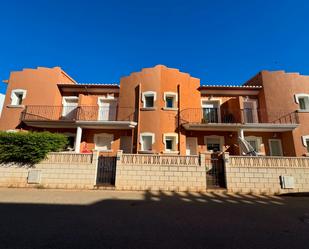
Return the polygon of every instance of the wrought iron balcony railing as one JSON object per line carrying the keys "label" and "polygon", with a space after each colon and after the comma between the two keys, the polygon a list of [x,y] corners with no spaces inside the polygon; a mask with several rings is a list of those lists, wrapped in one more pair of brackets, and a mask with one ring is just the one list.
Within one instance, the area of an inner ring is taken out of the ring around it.
{"label": "wrought iron balcony railing", "polygon": [[82,121],[135,121],[135,108],[117,107],[110,107],[88,106],[32,106],[27,106],[23,112],[21,117],[22,121],[77,121],[75,120]]}
{"label": "wrought iron balcony railing", "polygon": [[181,124],[188,123],[202,124],[223,123],[231,123],[229,124],[238,123],[262,123],[295,124],[299,124],[298,116],[297,112],[288,113],[285,111],[272,111],[272,112],[260,109],[252,109],[248,108],[242,109],[233,109],[211,108],[189,108],[181,111],[179,115]]}

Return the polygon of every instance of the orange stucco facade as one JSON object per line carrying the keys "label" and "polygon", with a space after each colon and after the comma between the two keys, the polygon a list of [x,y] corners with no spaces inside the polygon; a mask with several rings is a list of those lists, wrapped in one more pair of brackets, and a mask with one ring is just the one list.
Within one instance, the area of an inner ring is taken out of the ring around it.
{"label": "orange stucco facade", "polygon": [[74,148],[76,152],[86,152],[95,149],[112,156],[120,149],[128,153],[160,153],[178,155],[193,155],[201,152],[217,150],[224,151],[237,155],[245,152],[240,144],[239,137],[246,139],[260,155],[303,156],[307,154],[306,140],[309,133],[309,117],[303,105],[300,109],[300,102],[309,100],[309,77],[296,74],[289,74],[282,71],[275,72],[263,71],[241,86],[201,86],[199,79],[178,70],[161,65],[150,68],[146,68],[120,79],[120,84],[78,84],[59,67],[49,68],[25,69],[18,72],[12,72],[7,82],[8,86],[0,122],[0,130],[23,130],[60,132],[74,138]]}

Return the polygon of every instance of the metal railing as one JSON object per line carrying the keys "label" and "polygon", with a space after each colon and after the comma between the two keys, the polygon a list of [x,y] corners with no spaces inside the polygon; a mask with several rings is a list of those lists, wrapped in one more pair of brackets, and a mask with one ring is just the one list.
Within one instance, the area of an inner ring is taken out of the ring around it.
{"label": "metal railing", "polygon": [[228,123],[232,124],[241,123],[266,123],[289,124],[298,124],[299,122],[298,116],[297,112],[288,113],[284,111],[267,112],[266,110],[262,109],[253,109],[249,108],[239,109],[233,109],[211,108],[189,108],[181,111],[179,115],[179,119],[181,124],[191,123],[192,124],[200,124],[223,123]]}
{"label": "metal railing", "polygon": [[135,121],[135,109],[127,107],[111,107],[89,106],[34,106],[27,106],[23,112],[21,117],[22,121],[73,121],[77,120],[84,121]]}

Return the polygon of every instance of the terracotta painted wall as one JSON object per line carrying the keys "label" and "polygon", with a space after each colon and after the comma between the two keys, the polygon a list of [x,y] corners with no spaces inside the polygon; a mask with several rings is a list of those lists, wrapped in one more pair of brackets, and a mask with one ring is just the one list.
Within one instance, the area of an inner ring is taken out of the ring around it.
{"label": "terracotta painted wall", "polygon": [[[260,89],[258,96],[257,95],[258,101],[259,117],[259,121],[267,123],[268,121],[267,104],[265,100],[265,91],[263,87],[262,89]],[[245,83],[245,85],[259,86],[263,86],[262,72],[261,74],[261,72],[259,73]]]}
{"label": "terracotta painted wall", "polygon": [[[230,153],[230,155],[239,155],[240,151],[238,141],[238,136],[237,132],[209,131],[188,131],[187,134],[188,137],[197,137],[198,145],[198,152],[205,152],[207,149],[205,144],[204,137],[213,135],[220,136],[224,136],[224,145],[227,149],[226,151]],[[289,142],[293,139],[292,132],[251,132],[245,131],[245,137],[249,136],[262,137],[261,153],[266,155],[270,155],[269,139],[281,139],[282,143],[283,156],[294,156],[294,148],[293,143]]]}
{"label": "terracotta painted wall", "polygon": [[[268,120],[271,121],[288,114],[294,112],[299,109],[299,105],[295,101],[294,95],[297,93],[309,93],[309,76],[304,76],[297,73],[286,73],[283,71],[278,71],[272,72],[266,71],[262,71],[259,75],[258,80],[263,86],[263,92],[262,90],[260,98],[265,100],[259,101],[266,110]],[[297,157],[304,155],[307,151],[306,147],[302,146],[301,136],[305,135],[309,135],[309,113],[299,113],[300,126],[293,131],[293,140],[295,147]],[[248,84],[256,84],[256,82],[251,82]]]}
{"label": "terracotta painted wall", "polygon": [[[120,87],[119,106],[135,107],[137,110],[139,118],[138,131],[135,138],[137,146],[136,150],[140,150],[140,142],[139,144],[140,133],[147,132],[155,133],[155,142],[153,145],[153,150],[157,153],[164,152],[163,133],[178,133],[177,119],[178,115],[178,111],[162,110],[165,105],[164,98],[164,92],[177,92],[180,105],[179,108],[183,109],[191,107],[200,107],[200,92],[197,90],[200,84],[198,79],[191,77],[188,73],[183,73],[176,69],[169,68],[159,65],[152,68],[146,68],[139,72],[133,73],[129,76],[121,78]],[[143,104],[141,98],[141,92],[152,91],[157,93],[155,104],[155,110],[143,110],[142,108]],[[185,152],[185,143],[184,134],[181,134],[179,138],[179,148],[181,152]],[[140,90],[136,89],[140,87]]]}
{"label": "terracotta painted wall", "polygon": [[27,90],[26,97],[21,104],[26,105],[42,105],[57,106],[61,105],[61,95],[59,90],[57,86],[58,83],[65,81],[68,83],[74,84],[74,81],[63,74],[61,68],[57,67],[53,68],[44,68],[40,67],[36,69],[25,69],[21,71],[11,72],[8,84],[7,91],[4,103],[3,110],[0,121],[0,130],[14,129],[19,126],[21,113],[23,110],[23,108],[16,108],[8,107],[11,103],[11,94],[12,90],[17,89],[22,89]]}
{"label": "terracotta painted wall", "polygon": [[115,130],[97,129],[83,129],[82,138],[82,144],[83,142],[87,143],[87,149],[91,150],[95,149],[94,138],[95,134],[99,134],[104,133],[113,134],[114,136],[114,140],[111,147],[112,152],[105,152],[104,155],[109,155],[111,156],[116,155],[118,149],[119,151],[120,147],[120,137],[123,136],[131,136],[131,130]]}
{"label": "terracotta painted wall", "polygon": [[[178,127],[179,111],[189,108],[201,109],[201,97],[199,90],[200,80],[176,69],[159,65],[152,68],[145,68],[126,77],[121,78],[119,96],[115,95],[118,99],[119,110],[118,114],[119,120],[123,120],[130,116],[130,120],[138,122],[134,135],[135,152],[140,150],[140,132],[151,132],[155,134],[155,141],[153,148],[156,153],[164,152],[163,133],[177,133],[179,142],[178,149],[181,154],[185,154],[185,136],[189,133]],[[17,72],[12,72],[10,76],[2,114],[0,121],[0,130],[15,129],[20,124],[20,115],[24,108],[9,108],[11,101],[10,97],[12,89],[27,89],[27,95],[22,105],[39,105],[62,106],[62,97],[56,83],[76,83],[69,76],[58,67],[52,68],[40,68],[34,69],[27,69]],[[289,74],[282,71],[274,72],[263,71],[245,83],[253,85],[264,85],[258,96],[258,107],[260,111],[260,122],[267,122],[294,111],[299,108],[294,99],[294,93],[309,93],[309,76],[302,76],[298,74]],[[286,155],[303,155],[308,151],[302,144],[301,135],[309,135],[309,113],[299,113],[300,127],[292,132],[281,133],[282,140],[289,141],[283,144],[283,149]],[[232,110],[236,123],[241,120],[240,110],[242,106],[244,96],[233,97],[221,96],[213,96],[221,99],[222,109]],[[155,91],[157,95],[155,103],[155,110],[142,110],[141,93],[146,91]],[[164,110],[164,92],[176,92],[178,96],[177,110]],[[74,94],[79,97],[79,106],[97,106],[97,99],[100,94]],[[265,150],[269,152],[268,141],[265,145]],[[210,98],[206,94],[202,98]],[[293,144],[296,146],[294,151]]]}
{"label": "terracotta painted wall", "polygon": [[239,155],[238,139],[237,141],[238,136],[236,132],[231,132],[225,131],[227,132],[221,131],[188,131],[187,134],[188,137],[197,137],[198,148],[198,152],[201,153],[206,152],[207,150],[204,139],[205,136],[213,136],[211,135],[218,136],[223,136],[224,138],[224,145],[229,153],[232,155]]}

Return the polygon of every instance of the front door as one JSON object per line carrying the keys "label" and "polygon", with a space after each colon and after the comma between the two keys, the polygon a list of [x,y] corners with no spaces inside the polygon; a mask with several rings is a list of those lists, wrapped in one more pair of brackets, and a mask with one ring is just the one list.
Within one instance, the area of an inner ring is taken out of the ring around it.
{"label": "front door", "polygon": [[197,138],[195,137],[186,137],[186,155],[197,155]]}
{"label": "front door", "polygon": [[280,139],[269,139],[270,155],[273,156],[283,156],[282,148],[282,144]]}
{"label": "front door", "polygon": [[219,153],[212,153],[211,158],[206,160],[207,166],[208,164],[206,175],[206,180],[207,188],[210,189],[222,188],[226,188],[225,179],[225,175],[224,162],[221,154]]}

